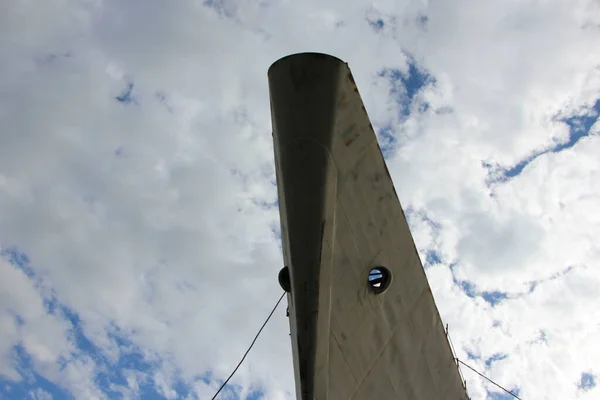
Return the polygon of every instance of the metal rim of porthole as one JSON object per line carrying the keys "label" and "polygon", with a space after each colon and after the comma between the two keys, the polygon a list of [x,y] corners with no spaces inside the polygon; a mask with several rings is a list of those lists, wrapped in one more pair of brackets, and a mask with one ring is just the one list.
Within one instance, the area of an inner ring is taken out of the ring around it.
{"label": "metal rim of porthole", "polygon": [[369,272],[368,279],[368,285],[371,291],[375,294],[379,294],[384,292],[390,286],[392,279],[392,275],[390,271],[386,267],[382,266],[376,266],[371,268]]}

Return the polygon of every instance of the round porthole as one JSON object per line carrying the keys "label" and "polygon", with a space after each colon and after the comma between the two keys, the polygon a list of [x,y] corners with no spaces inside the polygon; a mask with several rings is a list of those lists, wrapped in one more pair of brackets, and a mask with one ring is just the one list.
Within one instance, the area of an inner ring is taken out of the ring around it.
{"label": "round porthole", "polygon": [[289,269],[286,265],[286,267],[282,268],[279,273],[278,276],[278,280],[280,285],[285,292],[291,292],[291,283]]}
{"label": "round porthole", "polygon": [[368,284],[371,290],[376,294],[384,292],[389,286],[391,282],[391,275],[390,271],[386,268],[382,266],[378,266],[371,269],[369,273],[368,280]]}

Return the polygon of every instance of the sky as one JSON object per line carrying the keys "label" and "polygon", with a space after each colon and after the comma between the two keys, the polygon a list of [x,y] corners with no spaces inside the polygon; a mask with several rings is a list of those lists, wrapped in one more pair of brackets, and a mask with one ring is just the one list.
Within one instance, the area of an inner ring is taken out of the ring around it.
{"label": "sky", "polygon": [[[600,156],[600,3],[596,0],[384,0],[373,2],[349,0],[193,0],[177,1],[155,0],[7,0],[0,5],[0,399],[210,399],[238,361],[282,292],[276,278],[282,263],[266,70],[276,59],[292,53],[308,51],[330,53],[348,62],[376,131],[428,277],[443,323],[448,325],[457,357],[525,399],[600,399]],[[220,399],[294,399],[294,386],[288,321],[282,303]],[[504,400],[510,397],[462,367],[470,398]]]}

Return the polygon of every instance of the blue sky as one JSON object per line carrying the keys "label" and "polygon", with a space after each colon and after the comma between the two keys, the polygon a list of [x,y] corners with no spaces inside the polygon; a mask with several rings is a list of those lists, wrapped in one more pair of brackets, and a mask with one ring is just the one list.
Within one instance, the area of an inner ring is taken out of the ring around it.
{"label": "blue sky", "polygon": [[[275,277],[281,266],[279,214],[273,162],[267,69],[275,59],[294,52],[319,51],[336,55],[349,63],[380,143],[422,259],[443,322],[449,326],[457,356],[525,398],[598,398],[600,341],[594,325],[599,307],[600,262],[599,174],[600,55],[589,50],[600,47],[596,27],[600,12],[594,0],[501,2],[423,2],[400,0],[388,4],[334,0],[326,7],[316,0],[299,3],[218,1],[191,3],[106,1],[96,4],[79,1],[7,5],[0,21],[0,115],[0,313],[0,397],[9,399],[132,398],[209,398],[235,366],[281,291]],[[288,321],[282,304],[221,398],[238,399],[292,399],[294,393]],[[462,370],[472,400],[508,398],[470,371]]]}
{"label": "blue sky", "polygon": [[529,156],[512,167],[501,169],[502,179],[509,179],[517,176],[531,163],[537,158],[549,153],[555,153],[567,150],[576,145],[579,140],[589,135],[590,129],[598,119],[598,115],[600,112],[600,98],[591,107],[587,107],[575,115],[559,119],[559,121],[567,125],[569,133],[567,139],[556,143],[546,149],[541,150]]}
{"label": "blue sky", "polygon": [[[73,350],[68,359],[57,360],[63,367],[74,360],[94,360],[97,370],[93,383],[109,398],[127,398],[131,395],[123,392],[122,388],[128,386],[127,376],[132,370],[140,373],[145,377],[137,384],[136,397],[146,399],[166,399],[165,393],[152,378],[153,374],[160,370],[161,364],[146,355],[116,327],[110,338],[123,350],[117,360],[112,360],[98,347],[86,337],[83,327],[84,322],[78,314],[60,302],[56,297],[52,295],[44,298],[44,308],[48,314],[65,319],[69,324],[69,340],[73,345]],[[37,372],[35,364],[23,345],[17,344],[11,349],[11,357],[15,362],[15,367],[22,378],[19,382],[0,376],[0,394],[2,398],[13,399],[37,398],[43,393],[47,393],[54,399],[72,399],[77,397],[56,382],[53,382]],[[43,285],[36,273],[36,268],[25,253],[15,248],[3,249],[1,255],[13,267],[21,271],[38,287]],[[171,383],[171,389],[176,398],[187,398],[191,396],[190,383],[176,378]],[[230,384],[221,391],[221,398],[239,398],[240,388]],[[223,379],[214,376],[208,371],[202,376],[193,379],[208,384],[222,384]],[[257,387],[243,397],[244,400],[257,400],[263,398],[264,393]],[[13,310],[8,309],[19,326],[26,324],[22,317]]]}

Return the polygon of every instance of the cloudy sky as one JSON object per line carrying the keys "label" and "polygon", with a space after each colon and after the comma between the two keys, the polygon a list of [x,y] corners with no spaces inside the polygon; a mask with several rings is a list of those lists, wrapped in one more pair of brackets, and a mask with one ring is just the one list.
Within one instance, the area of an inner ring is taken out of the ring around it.
{"label": "cloudy sky", "polygon": [[[346,0],[177,0],[4,0],[0,10],[0,399],[210,399],[239,359],[282,292],[275,278],[282,265],[266,70],[278,58],[294,52],[315,51],[336,55],[349,63],[378,136],[423,261],[444,323],[448,325],[458,357],[526,399],[600,399],[600,121],[600,3],[596,0],[384,0],[373,2]],[[222,398],[237,399],[293,399],[294,389],[288,323],[282,303]],[[470,371],[462,369],[472,400],[509,398]]]}

